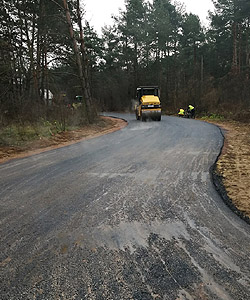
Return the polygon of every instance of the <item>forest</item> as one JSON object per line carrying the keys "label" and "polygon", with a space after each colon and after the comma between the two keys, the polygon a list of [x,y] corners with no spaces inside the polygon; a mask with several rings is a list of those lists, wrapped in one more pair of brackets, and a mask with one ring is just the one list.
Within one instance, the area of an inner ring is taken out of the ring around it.
{"label": "forest", "polygon": [[[178,109],[192,103],[201,114],[217,113],[239,115],[250,111],[250,0],[213,0],[215,10],[209,14],[209,26],[205,29],[197,15],[186,12],[182,3],[169,0],[125,0],[125,9],[120,11],[118,15],[113,16],[114,25],[103,27],[101,37],[84,17],[84,1],[74,0],[0,0],[0,124],[7,124],[11,122],[34,122],[40,119],[47,120],[58,120],[64,122],[92,123],[99,111],[120,111],[131,110],[136,88],[140,85],[158,85],[161,89],[161,100],[164,113],[174,113]],[[81,105],[78,112],[79,118],[72,116],[71,108],[76,99],[80,99]]]}

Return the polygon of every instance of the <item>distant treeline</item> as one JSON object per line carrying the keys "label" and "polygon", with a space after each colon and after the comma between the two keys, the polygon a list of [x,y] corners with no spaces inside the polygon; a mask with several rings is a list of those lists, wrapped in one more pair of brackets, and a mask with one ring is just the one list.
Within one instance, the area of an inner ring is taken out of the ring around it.
{"label": "distant treeline", "polygon": [[[126,0],[125,10],[114,16],[114,26],[103,27],[103,33],[100,38],[91,26],[85,21],[82,37],[79,22],[80,13],[79,0],[37,0],[33,1],[17,0],[0,0],[0,111],[2,118],[19,118],[26,114],[38,117],[48,109],[55,110],[61,105],[72,103],[77,95],[84,95],[77,57],[73,46],[65,11],[65,1],[68,5],[73,29],[83,68],[89,75],[87,79],[90,83],[92,104],[100,110],[122,110],[131,108],[131,101],[135,96],[135,88],[140,85],[157,85],[161,87],[161,98],[164,111],[175,110],[192,102],[201,111],[233,111],[250,107],[250,0],[213,0],[216,9],[210,16],[210,24],[208,29],[202,27],[198,16],[187,13],[182,5],[170,0],[155,0],[151,2],[140,0]],[[86,50],[86,57],[80,50],[83,45]]]}

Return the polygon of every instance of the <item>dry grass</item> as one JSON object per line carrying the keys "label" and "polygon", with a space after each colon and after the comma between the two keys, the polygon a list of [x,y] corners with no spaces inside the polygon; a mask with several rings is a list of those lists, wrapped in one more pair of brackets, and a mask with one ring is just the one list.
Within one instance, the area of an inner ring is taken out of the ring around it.
{"label": "dry grass", "polygon": [[6,145],[0,145],[0,163],[5,162],[11,159],[24,157],[68,145],[75,143],[81,140],[95,137],[118,130],[123,127],[128,123],[122,120],[105,117],[101,117],[95,124],[88,125],[74,130],[70,130],[62,132],[40,136],[34,135],[34,139],[32,134],[31,135],[20,142],[14,140],[15,135],[12,135],[11,139],[15,143]]}
{"label": "dry grass", "polygon": [[229,197],[232,201],[238,210],[239,210],[246,216],[250,217],[250,124],[234,121],[213,121],[209,121],[213,123],[220,126],[224,130],[225,136],[225,144],[221,155],[218,161],[217,166],[217,170],[223,178],[223,183]]}

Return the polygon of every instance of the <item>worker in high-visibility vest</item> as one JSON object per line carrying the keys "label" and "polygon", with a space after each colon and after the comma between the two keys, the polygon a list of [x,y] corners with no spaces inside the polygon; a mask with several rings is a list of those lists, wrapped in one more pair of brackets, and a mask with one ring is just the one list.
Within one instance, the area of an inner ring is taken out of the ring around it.
{"label": "worker in high-visibility vest", "polygon": [[185,110],[181,108],[180,109],[178,113],[179,118],[180,117],[184,117],[185,113]]}
{"label": "worker in high-visibility vest", "polygon": [[195,118],[195,107],[191,105],[188,105],[188,111],[190,114],[191,118]]}

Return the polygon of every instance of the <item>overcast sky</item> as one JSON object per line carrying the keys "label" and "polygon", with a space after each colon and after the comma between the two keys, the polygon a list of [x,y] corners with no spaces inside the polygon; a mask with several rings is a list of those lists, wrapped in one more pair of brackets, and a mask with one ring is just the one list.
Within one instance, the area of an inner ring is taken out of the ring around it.
{"label": "overcast sky", "polygon": [[[117,15],[120,8],[124,9],[124,0],[81,0],[85,5],[86,14],[86,18],[95,29],[99,33],[101,33],[101,28],[105,25],[112,25],[112,21],[111,16],[113,14]],[[191,12],[198,15],[201,20],[203,25],[207,24],[206,18],[208,15],[208,10],[213,10],[212,0],[179,0],[179,2],[184,3],[186,7],[187,12]]]}

